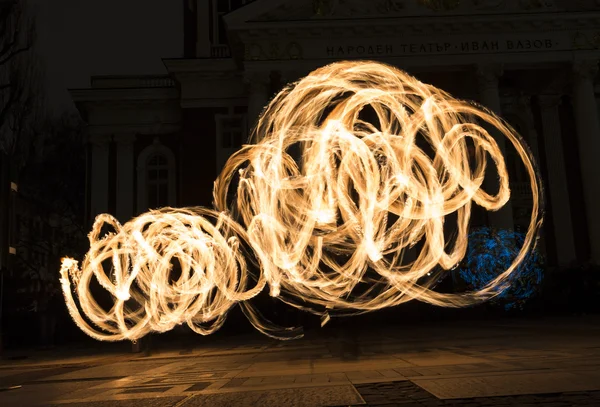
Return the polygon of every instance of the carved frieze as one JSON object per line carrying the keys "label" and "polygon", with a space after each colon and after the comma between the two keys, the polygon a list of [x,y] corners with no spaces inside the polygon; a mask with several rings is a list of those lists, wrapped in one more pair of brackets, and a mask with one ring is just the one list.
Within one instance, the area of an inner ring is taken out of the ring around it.
{"label": "carved frieze", "polygon": [[289,44],[286,50],[286,54],[289,58],[293,60],[298,59],[302,59],[303,57],[303,52],[301,47],[297,42],[293,42]]}
{"label": "carved frieze", "polygon": [[406,10],[406,0],[384,0],[379,3],[378,11],[384,14],[395,13],[400,13]]}
{"label": "carved frieze", "polygon": [[600,31],[591,32],[587,32],[577,31],[573,36],[573,40],[572,45],[573,49],[577,50],[586,49],[600,49]]}
{"label": "carved frieze", "polygon": [[246,45],[245,52],[245,59],[248,60],[259,60],[266,59],[263,52],[262,48],[259,44],[253,43],[251,43]]}
{"label": "carved frieze", "polygon": [[555,0],[519,0],[519,4],[522,9],[527,10],[532,10],[551,9],[555,7]]}
{"label": "carved frieze", "polygon": [[251,43],[246,45],[245,59],[250,61],[265,60],[297,60],[303,58],[303,50],[300,44],[294,41],[285,43],[273,41],[266,43]]}
{"label": "carved frieze", "polygon": [[508,0],[471,0],[471,6],[472,6],[474,10],[488,10],[501,9],[506,6],[506,1]]}
{"label": "carved frieze", "polygon": [[460,0],[419,0],[418,3],[423,6],[435,11],[448,11],[457,9],[460,6],[461,2]]}
{"label": "carved frieze", "polygon": [[397,0],[380,0],[369,2],[362,0],[313,0],[313,17],[349,17],[365,15],[381,14],[387,7],[391,11],[397,9],[399,4],[405,2]]}
{"label": "carved frieze", "polygon": [[261,21],[278,21],[310,19],[333,19],[386,17],[427,16],[445,14],[495,14],[521,12],[536,12],[596,10],[600,9],[600,0],[369,0],[298,0],[282,5],[257,19]]}

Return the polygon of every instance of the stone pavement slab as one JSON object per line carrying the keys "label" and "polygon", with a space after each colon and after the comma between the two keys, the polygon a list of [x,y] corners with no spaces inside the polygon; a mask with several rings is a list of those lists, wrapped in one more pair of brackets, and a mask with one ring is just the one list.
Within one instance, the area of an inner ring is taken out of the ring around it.
{"label": "stone pavement slab", "polygon": [[[89,358],[92,362],[71,366],[62,365],[65,355],[57,359],[57,365],[29,368],[18,364],[0,367],[0,380],[20,381],[21,389],[0,393],[0,406],[53,405],[72,406],[171,405],[175,407],[201,405],[245,405],[240,403],[270,400],[276,405],[284,407],[294,398],[316,406],[362,405],[364,398],[366,405],[439,406],[526,406],[548,401],[557,407],[567,397],[571,403],[600,407],[600,375],[600,328],[585,329],[584,323],[562,325],[550,320],[530,324],[454,324],[385,331],[385,336],[377,332],[363,332],[357,340],[354,352],[343,353],[331,345],[335,338],[317,337],[290,342],[275,342],[266,338],[247,344],[241,338],[238,346],[233,337],[223,343],[199,341],[197,347],[183,355],[176,350],[160,350],[147,357],[129,354],[111,358]],[[362,399],[347,402],[343,395],[356,388]],[[18,403],[23,396],[26,403]]]}
{"label": "stone pavement slab", "polygon": [[473,377],[445,378],[413,380],[414,383],[440,399],[452,399],[535,394],[600,390],[600,372],[577,373],[563,372],[538,372],[536,373],[519,373]]}
{"label": "stone pavement slab", "polygon": [[30,369],[1,369],[0,372],[0,379],[1,379],[8,376],[12,376],[30,373],[33,369],[29,368]]}
{"label": "stone pavement slab", "polygon": [[[70,404],[71,407],[179,407],[181,402],[185,400],[185,397],[165,397],[163,398],[151,398],[127,400],[103,401],[76,403]],[[50,407],[56,407],[55,405]]]}
{"label": "stone pavement slab", "polygon": [[531,395],[522,395],[495,397],[470,398],[441,400],[409,381],[403,382],[367,384],[355,386],[366,403],[364,407],[459,407],[534,407],[538,406],[551,407],[600,407],[600,391],[589,392],[550,393]]}
{"label": "stone pavement slab", "polygon": [[296,389],[287,389],[275,391],[260,391],[237,393],[214,394],[192,397],[181,405],[184,407],[229,407],[233,406],[242,407],[320,407],[344,405],[362,405],[364,402],[359,394],[353,386],[348,385],[346,386],[339,386],[311,388],[311,387]]}
{"label": "stone pavement slab", "polygon": [[96,346],[84,348],[63,347],[55,349],[12,352],[6,351],[0,361],[0,370],[16,368],[41,368],[51,366],[60,365],[67,366],[83,364],[91,364],[123,357],[131,349],[131,345],[127,343],[101,343],[107,347]]}
{"label": "stone pavement slab", "polygon": [[346,375],[350,381],[354,384],[373,383],[393,381],[397,381],[408,380],[401,374],[393,369],[382,369],[380,370],[368,370],[354,371],[346,372]]}
{"label": "stone pavement slab", "polygon": [[101,394],[104,390],[94,390],[93,387],[100,383],[105,383],[105,381],[97,381],[92,383],[79,381],[81,382],[68,382],[26,385],[17,390],[4,392],[0,393],[0,404],[2,407],[47,406],[56,401],[66,398],[71,398],[92,397],[97,394]]}
{"label": "stone pavement slab", "polygon": [[62,374],[67,375],[79,370],[83,370],[87,366],[68,366],[64,367],[59,365],[60,366],[46,366],[41,368],[19,369],[4,369],[3,374],[0,378],[0,387],[19,385],[36,381],[43,380],[49,377],[55,377]]}
{"label": "stone pavement slab", "polygon": [[417,366],[429,366],[452,365],[466,364],[481,363],[486,361],[486,359],[463,355],[448,351],[428,351],[430,352],[410,353],[406,352],[398,354],[394,354],[394,356],[411,364]]}
{"label": "stone pavement slab", "polygon": [[86,379],[102,377],[102,378],[115,377],[125,377],[135,375],[139,373],[153,374],[162,371],[170,364],[166,362],[148,361],[140,361],[138,362],[121,362],[93,367],[85,369],[81,369],[68,373],[49,377],[47,380],[65,380]]}

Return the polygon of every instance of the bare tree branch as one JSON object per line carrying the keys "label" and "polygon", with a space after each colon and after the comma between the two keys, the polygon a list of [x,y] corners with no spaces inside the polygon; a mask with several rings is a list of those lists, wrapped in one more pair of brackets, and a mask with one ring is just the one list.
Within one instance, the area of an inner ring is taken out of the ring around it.
{"label": "bare tree branch", "polygon": [[0,151],[5,153],[17,168],[21,168],[28,155],[33,140],[37,135],[34,127],[38,111],[44,110],[36,94],[41,92],[41,74],[40,65],[32,51],[36,33],[34,17],[29,13],[26,0],[16,0],[0,3]]}
{"label": "bare tree branch", "polygon": [[22,53],[24,53],[30,51],[31,47],[26,47],[28,48],[20,48],[11,52],[10,54],[0,60],[0,65],[3,65],[9,62],[15,57]]}

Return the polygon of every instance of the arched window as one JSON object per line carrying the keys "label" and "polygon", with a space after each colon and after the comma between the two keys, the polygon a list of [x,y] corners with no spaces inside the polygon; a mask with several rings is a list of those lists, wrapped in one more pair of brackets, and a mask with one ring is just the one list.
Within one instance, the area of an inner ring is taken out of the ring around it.
{"label": "arched window", "polygon": [[230,110],[230,114],[226,115],[215,115],[217,135],[217,164],[217,173],[220,173],[224,165],[231,155],[240,149],[247,140],[247,124],[245,115],[234,115]]}
{"label": "arched window", "polygon": [[170,205],[169,204],[169,196],[168,192],[169,180],[169,169],[167,157],[162,152],[157,152],[152,154],[148,160],[146,169],[147,173],[146,185],[147,193],[147,202],[149,208],[158,208]]}
{"label": "arched window", "polygon": [[139,214],[147,210],[176,205],[176,163],[174,154],[169,148],[161,144],[156,137],[153,144],[142,151],[138,158],[138,167],[137,192],[138,200],[137,205]]}

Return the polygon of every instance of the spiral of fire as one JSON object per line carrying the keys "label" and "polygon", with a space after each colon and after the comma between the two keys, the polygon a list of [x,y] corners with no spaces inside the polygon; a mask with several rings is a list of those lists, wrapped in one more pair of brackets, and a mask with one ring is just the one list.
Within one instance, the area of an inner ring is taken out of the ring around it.
{"label": "spiral of fire", "polygon": [[[215,210],[196,208],[165,208],[146,213],[121,226],[111,215],[99,215],[90,236],[90,250],[81,266],[71,259],[63,259],[61,279],[67,305],[77,325],[97,340],[135,340],[153,331],[164,332],[184,322],[197,332],[206,335],[221,327],[231,307],[238,303],[254,326],[267,335],[287,339],[302,335],[298,329],[277,327],[267,320],[248,302],[268,285],[271,295],[292,306],[321,315],[326,323],[329,315],[367,312],[416,300],[443,307],[461,307],[484,301],[502,292],[510,282],[510,276],[533,249],[542,220],[540,179],[526,144],[508,124],[484,108],[460,100],[393,67],[370,61],[343,61],[319,68],[298,82],[287,86],[265,107],[252,134],[252,141],[231,157],[214,185]],[[508,269],[477,291],[454,294],[437,292],[432,288],[442,273],[457,266],[466,253],[472,203],[491,211],[500,210],[510,198],[508,174],[502,151],[489,130],[509,141],[521,159],[529,177],[534,204],[523,246]],[[108,308],[100,306],[91,295],[90,284],[94,276],[114,300]],[[484,190],[484,177],[491,162],[499,178],[499,190],[494,194]],[[450,215],[457,219],[453,237],[449,239],[445,220]],[[407,262],[405,252],[419,242],[417,258]],[[101,229],[108,227],[112,230],[100,239]],[[71,293],[73,284],[80,307]]]}

